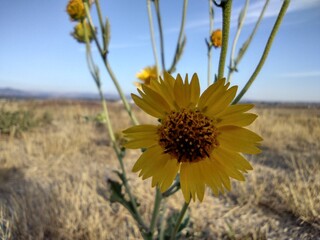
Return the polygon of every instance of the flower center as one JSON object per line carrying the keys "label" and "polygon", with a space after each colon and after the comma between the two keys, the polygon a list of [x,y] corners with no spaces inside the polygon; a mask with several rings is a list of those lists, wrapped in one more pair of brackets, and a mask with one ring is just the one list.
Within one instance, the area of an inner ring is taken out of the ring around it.
{"label": "flower center", "polygon": [[180,162],[194,162],[202,160],[210,155],[213,149],[219,145],[219,144],[216,138],[218,134],[217,129],[213,124],[213,120],[203,115],[199,110],[192,110],[182,109],[177,112],[173,111],[164,118],[158,128],[159,139],[159,144],[164,149],[164,153],[168,153],[174,157]]}

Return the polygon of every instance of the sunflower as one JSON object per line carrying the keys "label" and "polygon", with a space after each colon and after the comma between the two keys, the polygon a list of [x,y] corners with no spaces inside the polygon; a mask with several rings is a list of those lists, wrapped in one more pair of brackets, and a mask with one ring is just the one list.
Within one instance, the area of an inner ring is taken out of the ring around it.
{"label": "sunflower", "polygon": [[195,73],[189,83],[187,74],[184,82],[179,74],[175,80],[170,74],[165,73],[164,78],[159,81],[152,81],[150,86],[142,85],[142,90],[138,89],[140,96],[132,94],[133,101],[144,111],[154,117],[159,119],[159,125],[140,125],[131,127],[123,132],[127,140],[125,147],[135,149],[141,148],[146,149],[132,168],[134,172],[140,171],[143,180],[152,177],[152,187],[158,186],[163,193],[170,187],[179,172],[181,188],[186,202],[190,202],[191,197],[195,202],[196,198],[203,200],[206,186],[210,187],[215,195],[231,189],[230,177],[241,181],[246,180],[242,174],[253,168],[241,153],[252,154],[260,154],[259,143],[263,138],[243,127],[250,125],[256,119],[257,115],[246,112],[254,106],[250,104],[244,104],[230,105],[236,94],[237,86],[229,87],[230,83],[226,84],[225,79],[221,79],[207,88],[200,97],[199,77]]}
{"label": "sunflower", "polygon": [[141,83],[139,82],[135,82],[135,85],[139,88],[141,89],[141,84],[150,85],[151,81],[158,78],[157,67],[155,66],[150,66],[146,67],[136,74],[136,78],[137,78],[143,82]]}

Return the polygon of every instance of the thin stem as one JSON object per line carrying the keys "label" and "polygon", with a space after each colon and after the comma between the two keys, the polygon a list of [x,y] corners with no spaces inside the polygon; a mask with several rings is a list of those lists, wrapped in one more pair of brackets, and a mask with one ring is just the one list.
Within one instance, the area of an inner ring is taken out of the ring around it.
{"label": "thin stem", "polygon": [[220,54],[219,66],[218,73],[218,78],[216,79],[220,79],[224,77],[224,73],[226,58],[228,46],[229,36],[230,26],[230,22],[232,6],[232,0],[229,0],[225,2],[221,2],[222,6],[223,16],[222,37],[222,46]]}
{"label": "thin stem", "polygon": [[100,44],[97,38],[96,32],[91,16],[89,7],[89,3],[86,1],[84,1],[84,5],[87,19],[89,23],[90,28],[92,33],[93,38],[95,42],[99,52],[101,56],[105,56],[106,54],[106,52],[102,49]]}
{"label": "thin stem", "polygon": [[[207,85],[210,86],[211,82],[211,71],[212,65],[211,61],[212,49],[212,45],[210,45],[208,44],[208,62],[207,79]],[[214,12],[213,7],[212,0],[208,0],[209,2],[209,36],[211,36],[213,29],[213,16]]]}
{"label": "thin stem", "polygon": [[95,5],[96,7],[99,20],[100,28],[102,32],[103,46],[104,51],[106,51],[107,46],[106,45],[105,36],[104,38],[105,34],[105,27],[104,27],[102,14],[99,0],[95,0]]}
{"label": "thin stem", "polygon": [[284,0],[284,1],[278,16],[271,33],[268,40],[262,56],[255,70],[249,80],[235,99],[232,104],[235,104],[240,101],[243,96],[247,91],[256,78],[262,68],[269,53],[273,42],[276,35],[278,31],[284,16],[288,7],[290,3],[290,0]]}
{"label": "thin stem", "polygon": [[160,74],[160,68],[158,60],[156,45],[154,29],[153,24],[153,20],[151,6],[150,1],[152,0],[146,0],[147,2],[148,17],[149,23],[150,32],[152,45],[153,53],[155,61],[155,64],[157,69],[157,73]]}
{"label": "thin stem", "polygon": [[174,70],[176,65],[178,61],[181,56],[181,52],[183,45],[184,30],[185,26],[187,9],[188,4],[188,0],[184,0],[183,4],[183,8],[181,22],[179,34],[177,44],[175,53],[173,61],[170,68],[169,68],[168,72],[170,73]]}
{"label": "thin stem", "polygon": [[190,202],[188,203],[185,202],[182,208],[178,217],[174,228],[171,234],[171,238],[169,239],[174,240],[176,239],[176,235],[179,229],[181,223],[188,208]]}
{"label": "thin stem", "polygon": [[230,82],[232,73],[235,71],[235,67],[234,56],[237,43],[241,32],[243,27],[243,25],[246,15],[249,3],[249,0],[246,0],[244,8],[241,11],[238,22],[238,26],[236,34],[233,42],[230,59],[229,70],[227,80],[227,82]]}
{"label": "thin stem", "polygon": [[231,81],[231,76],[233,75],[234,71],[236,71],[239,63],[247,50],[252,40],[256,33],[258,28],[260,25],[261,21],[263,18],[265,12],[270,1],[271,0],[266,0],[265,5],[264,5],[262,10],[257,21],[253,30],[249,37],[243,45],[239,51],[238,55],[237,56],[235,60],[234,58],[233,67],[231,68],[229,68],[229,74],[228,79],[230,79],[229,81]]}
{"label": "thin stem", "polygon": [[159,240],[164,240],[165,230],[166,223],[164,213],[165,215],[166,209],[167,207],[165,203],[162,206],[162,214],[160,216],[160,221],[159,219],[160,223],[159,236]]}
{"label": "thin stem", "polygon": [[154,206],[152,217],[150,225],[150,233],[152,237],[153,235],[155,226],[156,226],[157,221],[161,204],[162,196],[160,191],[158,187],[156,188],[156,192]]}
{"label": "thin stem", "polygon": [[166,71],[165,65],[165,61],[164,44],[163,34],[162,25],[160,10],[159,5],[159,0],[155,0],[153,1],[155,6],[157,17],[159,31],[160,39],[161,57],[162,66],[162,70],[165,71]]}
{"label": "thin stem", "polygon": [[[119,161],[123,176],[123,183],[128,194],[134,210],[136,219],[141,228],[145,230],[147,229],[146,225],[143,220],[140,214],[139,214],[136,202],[131,192],[129,185],[128,185],[126,173],[121,154],[120,150],[116,143],[115,137],[111,123],[108,110],[106,101],[101,87],[99,75],[97,70],[94,64],[91,52],[90,42],[88,37],[88,33],[86,28],[87,27],[83,26],[86,43],[86,49],[88,64],[89,69],[97,85],[102,106],[106,119],[106,124],[108,132],[112,145],[113,148],[116,154]],[[81,24],[85,24],[84,20]]]}
{"label": "thin stem", "polygon": [[132,111],[132,109],[127,100],[115,76],[115,75],[112,70],[108,60],[107,61],[107,58],[103,59],[104,62],[107,70],[118,92],[122,101],[124,104],[125,108],[129,115],[134,125],[138,125],[139,123],[137,119]]}
{"label": "thin stem", "polygon": [[180,189],[180,180],[175,180],[174,184],[173,185],[172,184],[170,188],[163,193],[162,192],[162,197],[165,198],[169,197],[170,196],[176,192]]}
{"label": "thin stem", "polygon": [[248,48],[257,31],[258,27],[259,27],[262,20],[265,12],[269,4],[270,0],[266,0],[265,5],[264,5],[259,17],[252,32],[242,48],[241,48],[237,57],[235,60],[235,64],[237,65],[240,61]]}
{"label": "thin stem", "polygon": [[129,115],[131,119],[133,124],[136,125],[138,124],[138,121],[133,113],[131,108],[120,86],[116,77],[112,70],[107,58],[107,52],[109,51],[103,51],[97,38],[92,19],[90,14],[89,7],[89,6],[86,0],[84,3],[86,14],[90,27],[91,30],[93,34],[93,37],[102,59],[105,65],[110,77],[114,84],[125,107],[125,108]]}

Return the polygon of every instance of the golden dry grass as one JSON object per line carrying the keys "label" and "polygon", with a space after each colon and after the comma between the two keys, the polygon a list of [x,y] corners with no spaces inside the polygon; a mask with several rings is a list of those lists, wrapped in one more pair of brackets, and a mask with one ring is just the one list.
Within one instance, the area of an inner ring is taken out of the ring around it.
{"label": "golden dry grass", "polygon": [[[100,104],[95,102],[67,101],[42,101],[2,101],[0,105],[8,109],[32,109],[39,115],[48,110],[53,116],[53,123],[45,128],[36,128],[17,137],[0,135],[0,239],[141,239],[139,231],[127,210],[117,204],[111,204],[108,200],[109,192],[106,185],[106,179],[115,177],[112,170],[120,168],[110,147],[105,129],[90,120],[100,112]],[[214,197],[209,191],[203,203],[192,203],[190,209],[191,223],[184,233],[188,233],[191,239],[317,239],[320,235],[320,112],[319,106],[311,108],[258,106],[255,110],[260,116],[252,128],[263,136],[263,154],[249,158],[255,169],[247,175],[247,181],[243,183],[234,182],[232,191],[224,196]],[[125,158],[125,162],[133,191],[140,203],[140,209],[144,219],[150,221],[154,191],[150,186],[150,181],[143,181],[130,171],[140,152],[129,150]],[[127,115],[119,103],[111,103],[110,108],[115,129],[118,131],[130,125]],[[167,215],[180,208],[183,201],[183,195],[179,192],[166,202],[166,211]],[[137,114],[141,122],[155,121],[136,109]]]}

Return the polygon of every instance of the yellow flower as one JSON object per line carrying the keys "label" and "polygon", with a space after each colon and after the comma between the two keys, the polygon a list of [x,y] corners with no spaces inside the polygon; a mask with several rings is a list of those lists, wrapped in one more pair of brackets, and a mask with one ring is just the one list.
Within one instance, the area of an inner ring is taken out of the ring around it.
{"label": "yellow flower", "polygon": [[192,198],[195,202],[196,197],[202,202],[206,186],[210,187],[215,195],[231,189],[230,178],[245,181],[243,174],[252,169],[250,164],[241,153],[252,154],[260,154],[259,143],[263,138],[243,127],[250,125],[256,119],[257,115],[246,112],[254,106],[250,104],[244,104],[230,105],[236,94],[237,86],[229,87],[229,83],[225,84],[225,79],[221,79],[207,88],[201,96],[198,77],[195,73],[189,83],[187,75],[184,82],[179,74],[175,80],[170,74],[165,73],[164,78],[159,81],[152,81],[150,87],[142,83],[142,90],[138,90],[141,97],[132,94],[133,101],[145,112],[159,119],[159,125],[140,125],[131,127],[124,131],[124,135],[128,140],[124,147],[135,149],[143,148],[147,150],[142,154],[133,167],[134,172],[140,171],[143,180],[152,176],[152,187],[159,186],[162,193],[170,187],[179,172],[181,187],[186,203]]}
{"label": "yellow flower", "polygon": [[219,28],[218,30],[213,31],[211,35],[211,44],[216,48],[221,47],[222,45],[222,32]]}
{"label": "yellow flower", "polygon": [[[152,79],[156,79],[157,81],[158,77],[157,70],[156,66],[150,66],[141,70],[141,71],[136,74],[136,78],[140,79],[145,85],[150,85],[150,83]],[[141,88],[141,83],[139,82],[135,82],[135,85],[139,88]]]}
{"label": "yellow flower", "polygon": [[70,0],[67,6],[67,11],[71,19],[75,21],[78,21],[86,17],[84,5],[82,1],[83,0]]}
{"label": "yellow flower", "polygon": [[74,31],[71,34],[77,41],[81,43],[85,43],[86,42],[85,39],[84,27],[85,25],[88,36],[89,41],[92,41],[93,37],[93,35],[90,27],[88,23],[85,21],[84,23],[80,22],[74,27]]}

